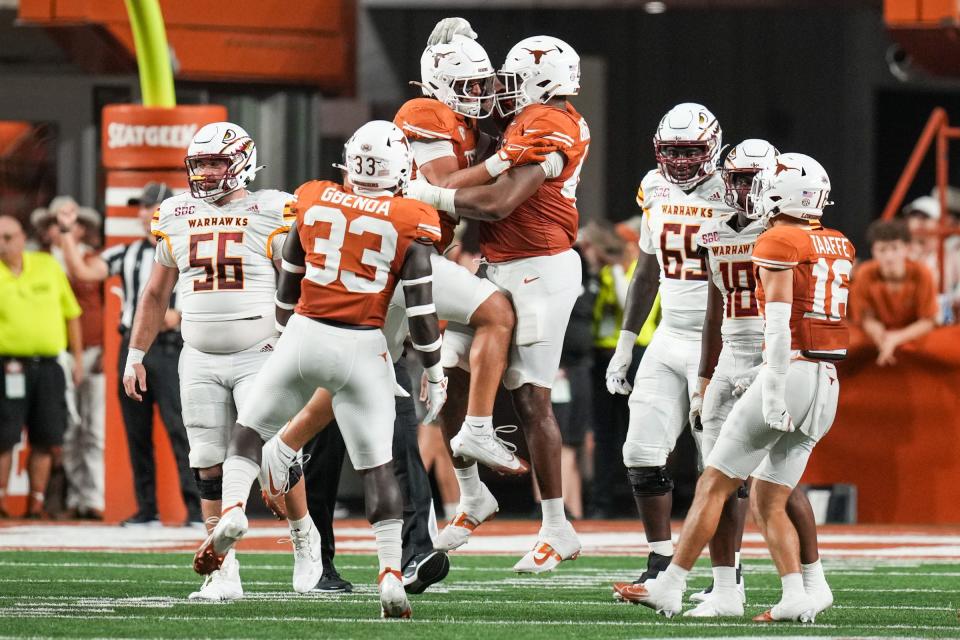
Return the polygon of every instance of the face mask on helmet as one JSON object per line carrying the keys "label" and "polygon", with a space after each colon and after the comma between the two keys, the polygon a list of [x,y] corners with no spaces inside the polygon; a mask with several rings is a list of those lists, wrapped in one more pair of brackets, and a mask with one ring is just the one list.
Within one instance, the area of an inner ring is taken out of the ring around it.
{"label": "face mask on helmet", "polygon": [[484,118],[490,115],[494,100],[493,90],[494,78],[493,67],[484,49],[474,40],[458,35],[449,43],[441,43],[427,47],[421,58],[421,86],[423,93],[436,99],[462,115],[473,118]]}
{"label": "face mask on helmet", "polygon": [[257,154],[254,141],[240,126],[227,122],[207,124],[195,134],[190,144],[184,161],[188,176],[188,182],[192,197],[212,203],[217,201],[232,192],[247,186],[262,167],[256,165]]}
{"label": "face mask on helmet", "polygon": [[753,181],[760,169],[728,169],[724,168],[722,172],[722,176],[725,186],[724,203],[733,208],[745,213],[749,205],[749,195],[752,189]]}
{"label": "face mask on helmet", "polygon": [[713,172],[709,165],[712,165],[713,150],[709,143],[679,141],[667,142],[655,140],[655,156],[662,172],[669,181],[682,186],[691,185]]}

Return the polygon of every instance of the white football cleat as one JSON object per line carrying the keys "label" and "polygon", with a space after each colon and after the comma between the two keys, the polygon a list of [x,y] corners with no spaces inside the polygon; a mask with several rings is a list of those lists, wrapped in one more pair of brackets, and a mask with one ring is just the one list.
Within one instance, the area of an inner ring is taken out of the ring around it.
{"label": "white football cleat", "polygon": [[753,618],[754,622],[797,621],[804,623],[811,623],[815,621],[816,607],[813,599],[805,593],[788,599],[783,598],[769,610]]}
{"label": "white football cleat", "polygon": [[248,529],[248,521],[241,503],[237,504],[227,508],[222,514],[216,526],[195,554],[193,566],[196,572],[202,575],[208,575],[221,568],[226,555],[233,547],[246,533]]}
{"label": "white football cleat", "polygon": [[553,570],[563,561],[576,559],[580,553],[581,545],[574,528],[569,522],[565,522],[564,526],[553,528],[541,527],[538,535],[538,539],[532,550],[530,551],[514,565],[513,570],[519,573],[543,573]]}
{"label": "white football cleat", "polygon": [[480,430],[464,422],[458,434],[451,439],[450,443],[452,455],[470,460],[475,460],[497,472],[504,475],[522,475],[529,472],[529,464],[515,454],[516,446],[501,439],[498,434],[503,433],[511,433],[517,430],[516,426],[511,425],[494,428],[489,425]]}
{"label": "white football cleat", "polygon": [[738,592],[733,590],[714,590],[706,600],[700,603],[692,609],[683,613],[684,617],[723,617],[732,616],[739,617],[744,615],[744,607]]}
{"label": "white football cleat", "polygon": [[239,563],[235,556],[235,552],[231,550],[225,556],[220,568],[205,577],[203,584],[199,590],[188,595],[188,600],[218,601],[228,601],[243,598],[243,591],[239,573]]}
{"label": "white football cleat", "polygon": [[379,591],[383,618],[411,618],[412,612],[404,587],[401,573],[388,567],[381,572],[378,578]]}
{"label": "white football cleat", "polygon": [[263,446],[260,475],[260,481],[261,487],[275,497],[285,494],[289,489],[290,468],[299,462],[302,456],[298,450],[291,455],[286,454],[279,445],[279,433],[270,438]]}
{"label": "white football cleat", "polygon": [[474,530],[481,524],[492,519],[499,509],[498,503],[485,484],[481,483],[481,494],[479,498],[468,498],[462,497],[456,514],[439,534],[434,542],[434,549],[441,551],[451,551],[465,544]]}
{"label": "white football cleat", "polygon": [[642,605],[655,610],[658,614],[671,618],[681,612],[682,608],[683,590],[667,588],[657,579],[649,579],[642,583],[619,583],[614,585],[614,597],[619,600]]}
{"label": "white football cleat", "polygon": [[833,603],[833,597],[832,592],[828,585],[824,582],[821,587],[807,590],[807,595],[810,596],[814,603],[814,614],[817,615],[823,611],[831,607]]}
{"label": "white football cleat", "polygon": [[306,593],[312,590],[318,583],[323,573],[323,565],[321,557],[321,537],[315,526],[311,525],[309,529],[304,531],[294,529],[290,531],[291,539],[294,549],[294,566],[292,583],[294,591],[298,593]]}

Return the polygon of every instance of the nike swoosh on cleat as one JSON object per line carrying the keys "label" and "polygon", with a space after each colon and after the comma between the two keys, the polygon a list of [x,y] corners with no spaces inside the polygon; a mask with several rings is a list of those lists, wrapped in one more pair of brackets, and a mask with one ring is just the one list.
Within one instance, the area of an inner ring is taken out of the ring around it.
{"label": "nike swoosh on cleat", "polygon": [[543,566],[551,556],[556,556],[559,561],[563,559],[558,555],[550,545],[543,543],[537,550],[533,558],[534,562],[537,566]]}

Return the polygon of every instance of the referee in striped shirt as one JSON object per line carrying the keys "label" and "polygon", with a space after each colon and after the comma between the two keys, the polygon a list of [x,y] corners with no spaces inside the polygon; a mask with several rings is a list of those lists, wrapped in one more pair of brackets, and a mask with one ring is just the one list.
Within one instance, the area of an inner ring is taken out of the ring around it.
{"label": "referee in striped shirt", "polygon": [[[154,450],[152,437],[153,403],[157,404],[176,459],[182,496],[188,511],[188,523],[202,523],[198,490],[188,463],[189,447],[186,432],[182,419],[178,369],[179,357],[183,342],[179,331],[180,313],[176,309],[175,291],[161,332],[145,359],[148,373],[147,391],[141,403],[127,397],[120,383],[118,393],[126,430],[138,509],[135,514],[123,522],[123,526],[158,526]],[[166,184],[148,182],[139,198],[131,199],[129,205],[139,207],[138,215],[147,237],[126,244],[116,245],[103,251],[97,259],[84,260],[69,231],[75,223],[75,214],[60,215],[57,220],[62,232],[64,257],[71,275],[79,280],[102,281],[113,275],[120,275],[123,286],[123,305],[119,331],[123,335],[118,364],[118,381],[122,380],[131,330],[137,306],[154,264],[156,238],[149,232],[152,215],[159,203],[174,194]]]}

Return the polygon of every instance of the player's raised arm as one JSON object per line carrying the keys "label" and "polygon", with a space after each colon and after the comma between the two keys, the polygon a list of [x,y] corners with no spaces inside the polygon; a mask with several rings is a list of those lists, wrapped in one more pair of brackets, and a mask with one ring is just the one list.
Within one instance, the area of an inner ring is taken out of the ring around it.
{"label": "player's raised arm", "polygon": [[494,221],[506,218],[522,203],[532,196],[546,179],[546,173],[537,165],[528,165],[516,168],[502,175],[493,184],[455,189],[445,189],[414,181],[410,186],[407,195],[431,205],[440,210],[462,217],[485,221]]}
{"label": "player's raised arm", "polygon": [[294,222],[289,230],[283,247],[275,302],[276,308],[276,323],[278,331],[282,332],[291,316],[300,296],[301,282],[306,271],[306,255],[301,243],[297,226]]}
{"label": "player's raised arm", "polygon": [[440,349],[442,342],[436,310],[433,300],[432,287],[433,275],[431,257],[435,252],[433,245],[418,241],[410,243],[400,273],[404,294],[410,334],[413,346],[419,353],[427,378],[427,403],[428,413],[424,420],[428,424],[437,417],[446,399],[447,380],[440,362]]}

